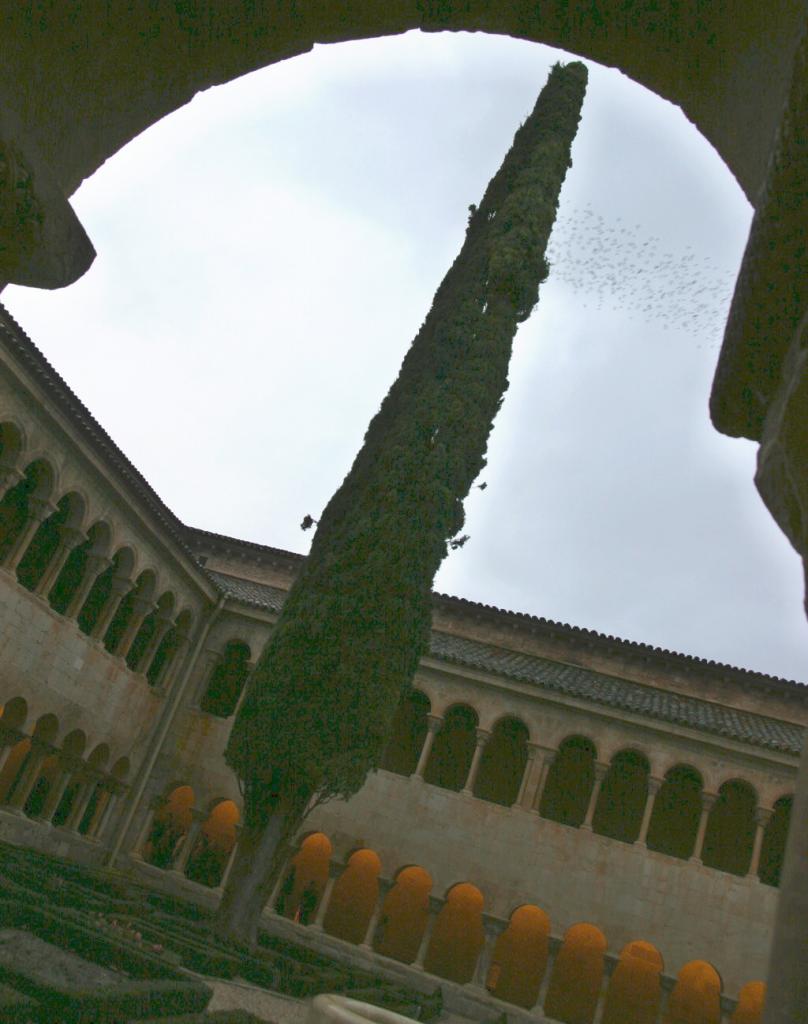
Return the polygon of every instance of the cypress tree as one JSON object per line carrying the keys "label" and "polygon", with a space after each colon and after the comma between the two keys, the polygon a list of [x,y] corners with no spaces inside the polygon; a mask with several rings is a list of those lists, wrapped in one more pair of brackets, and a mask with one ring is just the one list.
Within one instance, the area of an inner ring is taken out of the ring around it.
{"label": "cypress tree", "polygon": [[352,468],[322,514],[308,558],[289,593],[275,629],[256,666],[224,755],[238,776],[244,797],[244,818],[236,858],[217,915],[217,928],[226,934],[252,942],[287,843],[314,802],[355,794],[379,762],[397,706],[409,689],[419,661],[428,648],[433,577],[464,523],[463,500],[485,464],[487,441],[505,392],[513,335],[538,301],[538,289],[548,272],[545,254],[580,115],[588,75],[583,63],[555,64],[530,116],[519,129],[504,162],[488,186],[479,207],[471,206],[466,236],[460,252],[437,291],[430,310],[402,364],[400,373],[371,423]]}

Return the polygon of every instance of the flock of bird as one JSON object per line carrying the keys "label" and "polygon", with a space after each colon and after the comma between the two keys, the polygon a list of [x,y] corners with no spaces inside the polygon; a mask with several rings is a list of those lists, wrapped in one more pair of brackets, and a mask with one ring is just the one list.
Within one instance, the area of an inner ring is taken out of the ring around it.
{"label": "flock of bird", "polygon": [[588,206],[560,211],[548,246],[547,257],[551,267],[550,276],[572,287],[582,298],[582,308],[618,310],[629,317],[661,322],[661,330],[683,330],[699,339],[698,347],[715,348],[720,344],[734,286],[735,271],[718,265],[710,256],[699,256],[690,244],[678,254],[663,249],[660,237],[645,235],[640,224],[618,217],[610,222]]}

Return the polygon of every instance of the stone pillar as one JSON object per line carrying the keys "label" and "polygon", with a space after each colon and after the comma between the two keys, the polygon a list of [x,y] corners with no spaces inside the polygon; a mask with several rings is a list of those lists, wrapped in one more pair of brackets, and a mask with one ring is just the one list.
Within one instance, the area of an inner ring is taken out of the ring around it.
{"label": "stone pillar", "polygon": [[484,942],[478,956],[472,981],[471,986],[484,992],[487,991],[486,983],[493,961],[497,940],[506,929],[509,923],[483,913]]}
{"label": "stone pillar", "polygon": [[175,646],[167,665],[164,665],[161,673],[153,687],[153,691],[165,695],[170,689],[176,675],[180,670],[188,651],[189,643],[189,636],[184,633],[178,633]]}
{"label": "stone pillar", "polygon": [[720,1020],[721,1024],[729,1024],[737,1006],[737,1000],[725,995],[721,995],[720,1000]]}
{"label": "stone pillar", "polygon": [[529,783],[533,775],[534,770],[539,749],[536,744],[527,742],[527,755],[525,765],[516,798],[511,808],[527,810],[526,795],[528,793]]}
{"label": "stone pillar", "polygon": [[25,738],[24,734],[16,730],[10,729],[0,731],[0,772],[1,774],[11,753],[14,748],[21,740]]}
{"label": "stone pillar", "polygon": [[60,802],[75,772],[81,769],[81,761],[77,758],[67,755],[62,755],[59,760],[59,770],[46,799],[39,817],[45,822],[49,822]]}
{"label": "stone pillar", "polygon": [[131,616],[118,644],[113,653],[118,657],[125,659],[139,630],[148,614],[156,607],[153,602],[138,595],[133,599]]}
{"label": "stone pillar", "polygon": [[538,772],[538,779],[532,794],[528,791],[525,795],[525,800],[528,805],[528,809],[534,813],[538,814],[541,801],[548,777],[557,752],[553,749],[537,745],[537,749],[541,755],[540,766]]}
{"label": "stone pillar", "polygon": [[17,468],[4,463],[0,463],[0,497],[6,496],[4,494],[24,478],[24,473]]}
{"label": "stone pillar", "polygon": [[23,807],[36,783],[42,763],[48,755],[54,752],[50,746],[33,739],[22,770],[22,775],[19,779],[13,792],[6,803],[6,810],[21,812]]}
{"label": "stone pillar", "polygon": [[372,951],[375,937],[382,911],[384,902],[390,890],[393,886],[395,882],[385,879],[378,879],[378,885],[379,889],[377,898],[370,918],[368,922],[365,935],[360,945],[361,949]]}
{"label": "stone pillar", "polygon": [[153,827],[155,816],[167,803],[167,797],[163,795],[159,795],[151,800],[146,809],[142,826],[139,831],[133,847],[129,854],[132,858],[143,860],[141,851],[148,839]]}
{"label": "stone pillar", "polygon": [[210,648],[206,648],[198,655],[194,671],[194,681],[189,689],[190,697],[189,704],[192,708],[199,709],[212,674],[222,656],[221,650],[214,650]]}
{"label": "stone pillar", "polygon": [[584,821],[580,827],[584,830],[592,831],[592,823],[603,780],[608,769],[608,765],[597,761],[594,766],[595,774],[595,779],[592,790]]}
{"label": "stone pillar", "polygon": [[191,809],[191,822],[175,860],[168,871],[177,875],[183,876],[189,860],[201,831],[202,826],[207,819],[207,815],[196,809]]}
{"label": "stone pillar", "polygon": [[110,592],[89,635],[94,639],[102,640],[123,596],[131,590],[133,585],[131,579],[114,575],[111,581]]}
{"label": "stone pillar", "polygon": [[165,635],[173,624],[172,619],[161,616],[158,616],[154,632],[135,670],[140,673],[145,674],[149,667],[151,662]]}
{"label": "stone pillar", "polygon": [[411,965],[412,968],[421,971],[425,971],[424,964],[434,930],[438,915],[443,905],[444,901],[440,898],[429,896],[429,904],[428,915],[425,927],[415,959]]}
{"label": "stone pillar", "polygon": [[119,784],[116,784],[114,788],[107,789],[108,797],[97,825],[94,831],[94,835],[99,841],[103,841],[106,830],[109,822],[113,816],[113,810],[117,803],[122,792],[122,788],[118,788]]}
{"label": "stone pillar", "polygon": [[774,812],[773,809],[758,807],[755,811],[755,821],[756,827],[752,855],[749,869],[747,873],[747,877],[754,878],[758,876],[762,847],[765,829]]}
{"label": "stone pillar", "polygon": [[593,1020],[593,1024],[602,1024],[603,1019],[605,1012],[608,992],[612,976],[620,959],[613,954],[605,953],[603,959],[603,974],[599,996]]}
{"label": "stone pillar", "polygon": [[324,921],[331,898],[332,892],[337,879],[341,874],[344,869],[345,865],[332,861],[329,864],[329,875],[318,905],[314,921],[309,927],[316,931],[322,931]]}
{"label": "stone pillar", "polygon": [[43,521],[56,511],[56,507],[49,502],[41,499],[31,498],[29,502],[28,517],[21,531],[7,552],[3,560],[3,567],[13,574],[22,559],[30,543]]}
{"label": "stone pillar", "polygon": [[549,936],[548,943],[548,955],[544,973],[540,985],[538,997],[534,1009],[542,1009],[545,1003],[553,971],[559,952],[563,944],[563,940],[553,936]]}
{"label": "stone pillar", "polygon": [[718,795],[714,793],[705,792],[702,793],[702,807],[700,819],[692,856],[689,858],[690,862],[702,864],[701,858],[701,854],[710,812],[717,799]]}
{"label": "stone pillar", "polygon": [[231,717],[235,717],[239,712],[246,696],[250,677],[255,667],[256,661],[251,661],[247,662],[248,668],[247,673],[234,709]]}
{"label": "stone pillar", "polygon": [[78,792],[64,825],[65,829],[75,832],[77,831],[94,792],[97,784],[101,780],[97,777],[91,775],[86,778]]}
{"label": "stone pillar", "polygon": [[96,579],[102,573],[111,565],[111,560],[104,556],[90,553],[87,558],[84,573],[81,581],[65,610],[66,617],[74,618],[79,614]]}
{"label": "stone pillar", "polygon": [[424,773],[435,738],[441,727],[444,720],[442,716],[427,714],[427,732],[415,771],[412,778],[423,780]]}
{"label": "stone pillar", "polygon": [[59,530],[59,542],[55,552],[47,566],[45,571],[34,589],[35,593],[46,598],[60,573],[73,549],[87,539],[81,531],[73,527],[63,525]]}
{"label": "stone pillar", "polygon": [[655,800],[663,781],[657,777],[651,776],[648,780],[648,790],[641,827],[635,845],[646,849],[647,834],[651,819]]}
{"label": "stone pillar", "polygon": [[659,979],[660,985],[660,997],[656,1020],[656,1024],[664,1024],[667,1020],[667,1013],[671,994],[676,984],[677,979],[671,975],[661,974]]}
{"label": "stone pillar", "polygon": [[476,739],[476,743],[474,752],[465,783],[461,791],[465,796],[473,796],[473,789],[479,769],[484,748],[490,738],[490,732],[480,728],[475,729]]}
{"label": "stone pillar", "polygon": [[234,844],[231,850],[223,871],[220,881],[216,889],[223,891],[226,885],[235,860],[237,851],[239,838],[242,828],[241,823],[236,823],[234,827],[236,835]]}

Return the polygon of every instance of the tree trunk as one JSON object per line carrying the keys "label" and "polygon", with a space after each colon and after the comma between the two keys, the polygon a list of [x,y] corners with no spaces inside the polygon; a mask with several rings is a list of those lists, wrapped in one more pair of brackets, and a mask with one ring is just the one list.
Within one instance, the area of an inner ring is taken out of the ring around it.
{"label": "tree trunk", "polygon": [[260,919],[278,873],[282,866],[282,856],[291,825],[297,827],[298,821],[291,822],[289,814],[277,813],[263,826],[248,826],[245,822],[240,834],[233,864],[221,900],[214,917],[214,930],[223,937],[252,946],[256,943]]}

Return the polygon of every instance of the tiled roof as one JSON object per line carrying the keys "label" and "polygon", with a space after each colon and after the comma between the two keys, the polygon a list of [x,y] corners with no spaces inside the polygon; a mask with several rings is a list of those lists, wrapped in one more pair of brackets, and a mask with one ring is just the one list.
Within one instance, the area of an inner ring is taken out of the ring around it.
{"label": "tiled roof", "polygon": [[[760,747],[796,755],[801,751],[803,730],[797,725],[603,674],[596,671],[498,647],[467,638],[432,630],[429,655],[440,660],[531,683],[542,689],[694,729]],[[279,613],[286,593],[279,588],[210,571],[211,578],[226,594],[246,603]]]}

